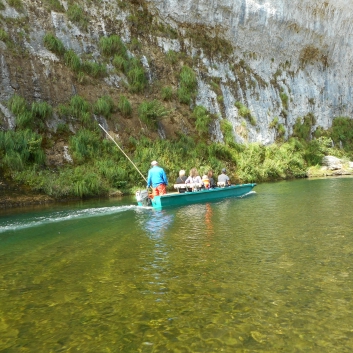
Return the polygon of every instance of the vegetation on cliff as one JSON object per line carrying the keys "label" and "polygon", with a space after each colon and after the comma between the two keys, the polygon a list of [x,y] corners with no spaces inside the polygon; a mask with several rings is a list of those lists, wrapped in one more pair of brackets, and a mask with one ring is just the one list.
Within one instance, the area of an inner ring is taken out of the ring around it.
{"label": "vegetation on cliff", "polygon": [[[231,44],[206,28],[182,28],[178,31],[151,15],[146,2],[117,2],[119,11],[127,14],[125,23],[112,23],[105,19],[110,35],[101,33],[91,46],[96,48],[82,53],[59,38],[55,28],[46,27],[41,44],[55,59],[48,74],[37,77],[50,93],[40,98],[25,88],[32,78],[25,76],[10,99],[0,101],[3,106],[8,108],[14,118],[14,129],[9,129],[3,112],[0,135],[0,170],[7,177],[56,198],[106,195],[117,190],[128,192],[145,184],[141,177],[98,127],[98,123],[104,123],[142,172],[147,173],[151,160],[157,159],[165,169],[172,184],[180,169],[188,170],[196,166],[202,173],[211,168],[217,173],[226,166],[233,183],[304,177],[309,167],[320,164],[323,155],[350,156],[353,149],[352,121],[346,117],[335,118],[330,129],[315,128],[315,116],[311,113],[297,119],[292,129],[285,125],[291,99],[276,81],[273,86],[278,90],[282,117],[274,116],[268,127],[276,136],[276,144],[238,143],[238,135],[246,142],[249,128],[256,128],[258,121],[244,98],[239,95],[233,105],[241,123],[236,129],[230,120],[224,118],[225,103],[220,79],[208,77],[205,61],[200,60],[200,55],[207,55],[213,70],[217,68],[215,57],[227,63],[233,50]],[[30,31],[24,8],[31,9],[27,3],[19,0],[8,4],[23,13],[16,21],[1,16],[0,40],[3,44],[0,48],[8,62],[14,61],[9,70],[14,77],[28,65],[26,44]],[[62,14],[84,34],[90,29],[90,3],[69,1],[66,10],[58,0],[46,0],[43,4],[44,8]],[[256,85],[250,77],[256,78],[258,86],[266,84],[242,59],[228,66],[240,86]],[[216,113],[197,102],[200,76],[211,87],[220,110]],[[180,39],[182,46],[178,52],[171,49],[162,51],[148,35],[170,40]],[[65,157],[50,161],[50,155],[59,145]],[[122,40],[123,26],[127,25],[131,38],[127,41]],[[186,41],[195,48],[193,55],[184,48]],[[215,140],[213,131],[218,128],[222,138]]]}

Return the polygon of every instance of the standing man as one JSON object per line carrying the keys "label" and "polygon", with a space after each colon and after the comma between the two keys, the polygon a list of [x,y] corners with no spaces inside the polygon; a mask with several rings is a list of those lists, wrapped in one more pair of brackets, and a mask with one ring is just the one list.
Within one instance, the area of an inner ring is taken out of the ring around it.
{"label": "standing man", "polygon": [[166,191],[166,187],[168,184],[168,180],[165,172],[162,168],[158,166],[158,162],[156,161],[152,161],[151,164],[152,168],[149,170],[148,174],[147,183],[147,187],[148,187],[152,186],[153,190],[153,196],[165,195],[167,193]]}
{"label": "standing man", "polygon": [[218,176],[218,182],[224,182],[226,186],[227,186],[231,185],[230,180],[226,173],[226,169],[224,167],[222,170],[222,174]]}

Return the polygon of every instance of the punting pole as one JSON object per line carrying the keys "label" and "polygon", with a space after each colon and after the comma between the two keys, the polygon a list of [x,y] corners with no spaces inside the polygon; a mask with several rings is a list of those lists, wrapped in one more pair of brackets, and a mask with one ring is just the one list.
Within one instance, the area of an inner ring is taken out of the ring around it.
{"label": "punting pole", "polygon": [[101,124],[98,124],[100,127],[108,136],[115,144],[125,156],[132,164],[142,177],[146,182],[147,184],[147,181],[143,174],[141,172],[133,162],[126,154],[122,149],[117,143],[114,139],[104,128]]}

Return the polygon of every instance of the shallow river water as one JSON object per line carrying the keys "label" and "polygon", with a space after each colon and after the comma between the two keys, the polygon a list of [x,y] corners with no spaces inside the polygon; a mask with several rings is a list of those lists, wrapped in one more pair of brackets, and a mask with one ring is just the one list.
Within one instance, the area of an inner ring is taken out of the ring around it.
{"label": "shallow river water", "polygon": [[352,214],[353,178],[336,178],[259,184],[249,196],[215,203],[201,204],[160,211],[135,207],[133,198],[52,206],[39,209],[25,209],[2,212],[0,216],[0,353],[40,352],[145,353],[268,352],[353,352],[353,219]]}

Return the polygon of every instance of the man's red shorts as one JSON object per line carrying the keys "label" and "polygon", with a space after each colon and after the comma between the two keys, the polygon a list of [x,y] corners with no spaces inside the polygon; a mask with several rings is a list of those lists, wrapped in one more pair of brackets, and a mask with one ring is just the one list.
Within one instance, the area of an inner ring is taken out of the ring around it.
{"label": "man's red shorts", "polygon": [[166,185],[165,184],[161,184],[159,185],[155,188],[153,188],[153,196],[165,195],[167,193],[166,189]]}

